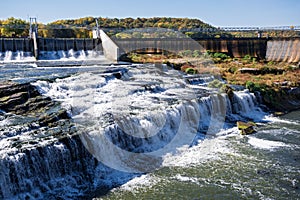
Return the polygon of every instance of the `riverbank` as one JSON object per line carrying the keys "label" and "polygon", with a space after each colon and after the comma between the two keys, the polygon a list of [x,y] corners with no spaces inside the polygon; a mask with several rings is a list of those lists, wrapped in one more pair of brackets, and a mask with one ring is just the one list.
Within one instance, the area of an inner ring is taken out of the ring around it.
{"label": "riverbank", "polygon": [[267,106],[273,111],[277,113],[284,113],[300,109],[300,67],[299,63],[293,63],[265,61],[265,60],[258,61],[257,58],[246,56],[243,58],[231,58],[225,54],[221,53],[208,54],[197,57],[187,57],[170,54],[163,55],[137,54],[132,54],[128,56],[132,62],[146,63],[148,62],[165,63],[173,68],[189,74],[203,74],[210,73],[219,76],[229,85],[233,85],[242,86],[248,89],[256,95],[261,102]]}

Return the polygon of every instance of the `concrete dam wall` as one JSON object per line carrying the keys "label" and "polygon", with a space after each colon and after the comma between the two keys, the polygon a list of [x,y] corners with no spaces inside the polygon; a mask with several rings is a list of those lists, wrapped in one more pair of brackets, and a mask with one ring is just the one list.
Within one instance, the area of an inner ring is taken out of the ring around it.
{"label": "concrete dam wall", "polygon": [[225,53],[233,57],[243,57],[246,55],[250,55],[253,57],[257,57],[261,59],[264,59],[266,55],[267,41],[266,39],[201,39],[197,40],[197,41],[185,38],[166,38],[162,39],[119,39],[114,41],[121,47],[124,52],[129,52],[134,51],[141,52],[158,53],[164,50],[169,51],[175,53],[185,50],[200,50],[202,53],[208,50],[212,52],[220,52]]}
{"label": "concrete dam wall", "polygon": [[203,52],[207,51],[216,52],[220,52],[225,53],[232,57],[240,58],[249,55],[252,57],[256,57],[260,59],[265,59],[268,61],[274,61],[281,62],[279,61],[290,62],[300,62],[300,38],[280,39],[254,38],[245,38],[223,39],[219,38],[209,39],[199,39],[195,42],[194,40],[183,38],[169,38],[157,39],[147,38],[145,39],[115,39],[116,44],[123,50],[121,51],[127,53],[132,51],[148,53],[159,53],[163,50],[170,51],[174,53],[177,53],[184,50],[199,50]]}
{"label": "concrete dam wall", "polygon": [[268,41],[267,46],[266,56],[266,60],[271,61],[275,61],[294,62],[299,62],[300,60],[300,38],[295,38],[297,39],[280,39],[272,40]]}
{"label": "concrete dam wall", "polygon": [[33,40],[28,38],[0,38],[0,52],[12,51],[13,52],[20,51],[29,52],[33,51]]}
{"label": "concrete dam wall", "polygon": [[102,51],[101,39],[77,38],[38,38],[38,47],[39,51],[61,51],[59,50],[66,51],[72,49],[75,51],[85,50],[83,51],[92,50]]}
{"label": "concrete dam wall", "polygon": [[[84,51],[90,50],[103,51],[101,41],[100,39],[92,39],[86,38],[82,39],[72,38],[37,38],[37,42],[38,50],[41,51],[67,51],[71,49],[75,51],[85,50]],[[27,38],[0,38],[0,52],[13,51],[11,52],[21,51],[26,52],[30,52],[34,53],[33,50],[33,39]]]}
{"label": "concrete dam wall", "polygon": [[[101,39],[92,39],[86,38],[82,39],[76,38],[37,38],[38,51],[67,51],[71,49],[75,51],[88,50],[92,50],[108,52],[113,52],[110,54],[115,55],[117,61],[120,53],[127,53],[132,51],[136,51],[148,53],[159,53],[163,50],[167,50],[173,52],[178,52],[184,50],[199,50],[203,52],[208,50],[212,52],[222,52],[234,57],[242,57],[248,55],[269,61],[300,62],[300,38],[280,39],[253,38],[247,39],[222,39],[218,38],[210,39],[200,39],[196,41],[186,38],[169,38],[155,39],[151,38],[141,39],[114,39],[111,44],[115,43],[113,46],[107,45],[103,48]],[[0,52],[5,52],[9,51],[16,52],[18,51],[31,52],[34,56],[33,39],[27,38],[0,38]]]}
{"label": "concrete dam wall", "polygon": [[225,53],[232,57],[244,57],[245,55],[249,55],[253,57],[257,57],[261,59],[264,59],[266,55],[267,41],[266,39],[258,39],[254,38],[256,39],[210,39],[198,40],[198,41],[203,48],[212,52],[220,52]]}

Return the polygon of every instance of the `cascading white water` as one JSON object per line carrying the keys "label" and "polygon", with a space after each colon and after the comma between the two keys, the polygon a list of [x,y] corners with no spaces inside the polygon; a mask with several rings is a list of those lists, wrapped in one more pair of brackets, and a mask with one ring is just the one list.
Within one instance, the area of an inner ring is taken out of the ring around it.
{"label": "cascading white water", "polygon": [[[48,199],[49,197],[53,198],[53,195],[58,197],[60,192],[66,196],[80,196],[81,191],[75,188],[83,187],[81,188],[88,187],[93,183],[92,175],[97,163],[83,146],[78,138],[71,138],[69,139],[65,139],[64,142],[57,142],[51,145],[45,146],[33,146],[20,152],[15,149],[13,150],[17,153],[9,152],[8,154],[4,148],[0,152],[1,161],[0,164],[1,171],[0,178],[1,183],[0,188],[0,199]],[[52,194],[55,189],[58,194]]]}
{"label": "cascading white water", "polygon": [[78,60],[85,60],[98,59],[102,59],[103,55],[103,52],[99,51],[90,50],[86,51],[82,50],[78,51],[73,51],[75,50],[71,49],[67,51],[59,50],[61,51],[40,51],[39,54],[39,59],[42,60],[59,60],[66,61],[71,60],[69,61]]}
{"label": "cascading white water", "polygon": [[[57,100],[63,101],[63,105],[70,110],[71,115],[80,128],[84,130],[81,138],[86,147],[101,161],[119,170],[131,171],[124,162],[128,162],[129,158],[136,154],[131,152],[148,152],[157,151],[164,147],[168,144],[176,137],[181,126],[191,128],[186,133],[192,132],[195,136],[196,132],[214,135],[224,128],[226,117],[229,119],[239,119],[235,115],[251,117],[255,111],[260,112],[255,103],[255,96],[247,91],[234,92],[234,102],[230,102],[227,94],[212,94],[207,97],[198,95],[195,91],[195,87],[191,87],[179,76],[178,72],[172,70],[158,69],[151,65],[147,66],[143,66],[124,66],[128,72],[122,74],[121,79],[103,74],[84,73],[76,77],[58,80],[54,83],[47,83],[40,81],[35,84],[40,88],[43,93]],[[194,136],[190,136],[189,141],[185,141],[187,146],[191,143]],[[118,156],[107,160],[106,154]],[[125,151],[117,152],[116,146]],[[213,92],[208,87],[206,92]],[[131,168],[135,166],[130,162]],[[105,142],[105,138],[111,138]],[[190,105],[190,101],[195,102]],[[152,159],[151,163],[156,163]]]}
{"label": "cascading white water", "polygon": [[5,54],[4,61],[8,61],[12,60],[12,52],[10,51],[9,51],[5,52]]}
{"label": "cascading white water", "polygon": [[[79,51],[75,51],[71,49],[72,50],[66,51],[43,51],[39,52],[39,59],[42,60],[60,60],[64,61],[71,60],[69,61],[78,60],[88,60],[103,59],[103,52],[89,50],[91,51],[82,51],[84,50]],[[35,57],[33,56],[31,52],[27,52],[19,51],[15,52],[9,51],[5,51],[7,52],[0,52],[0,62],[21,62],[32,61],[36,61]]]}
{"label": "cascading white water", "polygon": [[[57,79],[53,82],[45,81],[38,81],[33,84],[45,95],[62,102],[62,104],[69,112],[77,126],[79,137],[67,139],[53,144],[38,147],[28,144],[28,149],[24,152],[19,152],[3,139],[1,145],[10,150],[0,151],[2,159],[0,163],[1,167],[7,169],[0,176],[1,187],[0,198],[14,198],[16,193],[20,199],[28,196],[34,198],[45,198],[45,194],[72,192],[80,194],[80,189],[74,191],[74,187],[81,188],[80,184],[93,182],[99,184],[103,183],[107,176],[106,171],[112,171],[106,168],[97,177],[93,176],[97,164],[88,151],[98,159],[112,168],[134,172],[143,172],[155,169],[164,161],[164,155],[176,153],[177,148],[190,145],[197,133],[215,134],[224,127],[226,116],[244,116],[251,117],[255,111],[259,112],[254,95],[246,91],[235,92],[233,99],[229,99],[226,94],[221,94],[208,88],[206,92],[198,92],[196,87],[191,87],[176,70],[165,69],[165,65],[158,69],[152,65],[136,66],[100,67],[91,72],[80,72],[72,77]],[[13,127],[9,129],[17,129],[14,136],[15,141],[34,136],[34,131],[41,131],[37,129],[33,130],[30,129]],[[100,163],[98,168],[104,168]],[[206,87],[201,86],[201,90]],[[23,135],[18,135],[20,131]]]}
{"label": "cascading white water", "polygon": [[239,91],[235,92],[234,93],[232,105],[232,111],[234,114],[238,114],[244,117],[255,119],[262,119],[262,118],[265,114],[258,105],[255,95],[247,90],[243,91]]}
{"label": "cascading white water", "polygon": [[[143,66],[125,66],[127,73],[122,73],[121,79],[103,74],[84,73],[76,77],[72,77],[55,82],[50,84],[43,81],[35,83],[43,93],[57,100],[62,100],[65,107],[69,109],[75,122],[85,131],[81,136],[84,143],[89,150],[100,160],[109,165],[120,170],[133,171],[136,169],[129,169],[127,165],[128,157],[136,156],[135,152],[149,152],[153,153],[158,158],[165,154],[167,148],[171,153],[177,146],[190,145],[197,132],[200,116],[198,98],[193,88],[189,88],[189,86],[177,71],[165,69],[166,65],[161,68],[157,68],[152,65],[147,66]],[[209,116],[204,115],[200,118],[210,118],[215,121],[213,123],[215,130],[222,128],[225,119],[226,111],[226,104],[221,103],[226,100],[225,95],[216,95],[216,97],[211,97],[209,112],[214,114]],[[111,153],[116,151],[115,146],[125,150],[125,152]],[[118,158],[110,158],[110,160],[105,160],[108,154],[113,156],[117,154]],[[104,141],[105,137],[110,138],[106,146]],[[152,155],[147,153],[146,157],[149,159]],[[134,166],[131,162],[131,167],[142,167],[140,166]],[[157,167],[154,162],[153,166]],[[178,137],[182,139],[175,139]]]}
{"label": "cascading white water", "polygon": [[1,61],[6,62],[18,62],[35,61],[35,59],[32,54],[31,52],[17,51],[18,52],[7,51],[5,52],[0,52],[0,63]]}

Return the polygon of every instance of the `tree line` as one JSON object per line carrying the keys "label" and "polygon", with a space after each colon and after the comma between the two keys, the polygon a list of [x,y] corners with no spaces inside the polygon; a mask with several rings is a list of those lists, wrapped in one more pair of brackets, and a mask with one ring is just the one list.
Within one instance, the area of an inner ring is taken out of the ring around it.
{"label": "tree line", "polygon": [[[205,23],[198,19],[180,18],[161,17],[145,18],[124,18],[120,19],[116,18],[110,18],[100,17],[97,18],[99,26],[102,28],[111,28],[114,32],[126,29],[141,28],[152,27],[174,29],[180,30],[186,28],[190,29],[193,28],[209,28],[213,26]],[[96,25],[96,18],[92,17],[83,17],[85,18],[63,20],[59,20],[46,24],[38,23],[38,35],[41,37],[66,37],[83,38],[92,37],[92,30]],[[0,37],[27,37],[29,33],[29,22],[21,19],[11,17],[5,20],[0,20]]]}
{"label": "tree line", "polygon": [[[216,28],[198,19],[162,17],[142,18],[117,18],[97,17],[99,18],[89,17],[85,17],[83,18],[75,19],[59,20],[46,24],[38,23],[38,34],[40,37],[51,38],[53,37],[58,38],[92,38],[93,36],[92,30],[96,27],[96,18],[101,29],[102,28],[107,29],[107,33],[110,35],[116,35],[120,38],[134,37],[134,35],[140,37],[149,37],[149,35],[137,34],[132,34],[130,35],[121,33],[125,30],[137,28],[146,28],[150,27],[159,28],[173,29],[181,31],[187,36],[197,39],[198,38],[217,38],[246,37],[255,37],[258,35],[254,32],[226,32],[222,31],[206,32],[192,31],[188,29],[198,29],[200,28],[205,29]],[[4,20],[0,20],[0,37],[29,37],[29,22],[25,20],[12,17]],[[279,37],[299,37],[300,35],[299,31],[273,31],[266,33],[262,36]]]}

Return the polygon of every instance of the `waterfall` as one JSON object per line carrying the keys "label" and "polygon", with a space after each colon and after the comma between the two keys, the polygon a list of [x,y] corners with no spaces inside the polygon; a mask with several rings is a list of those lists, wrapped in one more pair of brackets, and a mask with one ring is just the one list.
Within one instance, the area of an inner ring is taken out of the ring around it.
{"label": "waterfall", "polygon": [[[61,102],[61,106],[68,110],[73,122],[76,126],[75,135],[69,137],[63,136],[59,126],[53,128],[61,138],[56,138],[50,134],[49,141],[42,138],[49,134],[49,129],[37,125],[33,123],[27,126],[12,125],[8,118],[0,116],[1,135],[0,146],[0,166],[2,170],[0,177],[0,199],[30,198],[45,199],[50,196],[58,198],[81,197],[103,185],[109,174],[116,170],[130,172],[148,172],[160,167],[166,154],[176,154],[178,148],[189,147],[198,134],[216,135],[220,130],[226,128],[226,120],[241,118],[257,118],[257,113],[262,112],[259,108],[254,95],[247,90],[235,92],[232,98],[223,93],[200,86],[201,92],[196,91],[197,87],[188,83],[183,75],[177,71],[151,65],[132,65],[130,66],[121,66],[99,67],[96,71],[86,72],[79,72],[75,75],[53,81],[38,81],[32,84],[44,95]],[[19,140],[24,140],[22,148],[17,145]]]}
{"label": "waterfall", "polygon": [[21,51],[14,52],[10,51],[5,51],[7,52],[0,53],[0,62],[16,62],[31,61],[35,61],[35,59],[32,54],[31,52],[27,52]]}
{"label": "waterfall", "polygon": [[258,105],[257,99],[256,98],[254,94],[249,92],[248,90],[244,90],[246,91],[242,91],[234,92],[234,95],[231,103],[232,105],[232,114],[237,114],[243,117],[245,117],[251,119],[261,120],[265,114]]}
{"label": "waterfall", "polygon": [[231,105],[228,96],[225,94],[215,94],[208,97],[204,97],[200,99],[199,106],[200,113],[199,126],[199,130],[197,131],[202,132],[208,134],[215,134],[223,128],[226,115],[231,113]]}
{"label": "waterfall", "polygon": [[13,55],[12,51],[6,51],[5,54],[4,61],[8,61],[12,60],[13,57],[11,56]]}
{"label": "waterfall", "polygon": [[[59,193],[74,196],[80,195],[84,191],[80,191],[79,188],[90,188],[93,181],[93,172],[97,163],[93,158],[86,150],[78,138],[74,137],[75,138],[68,138],[50,145],[33,147],[29,149],[20,150],[14,153],[7,154],[1,151],[1,158],[0,163],[1,171],[0,178],[1,182],[0,189],[0,199],[24,199],[28,198],[35,199],[40,199],[47,198],[47,195],[52,196],[55,189],[57,194],[53,196],[60,197]],[[76,193],[78,194],[72,194],[72,192]]]}
{"label": "waterfall", "polygon": [[42,60],[60,60],[65,61],[72,60],[70,61],[77,60],[92,60],[103,59],[103,52],[101,51],[88,50],[88,51],[81,50],[79,51],[75,51],[72,49],[71,49],[67,51],[62,50],[56,51],[40,51],[39,54],[39,59]]}

